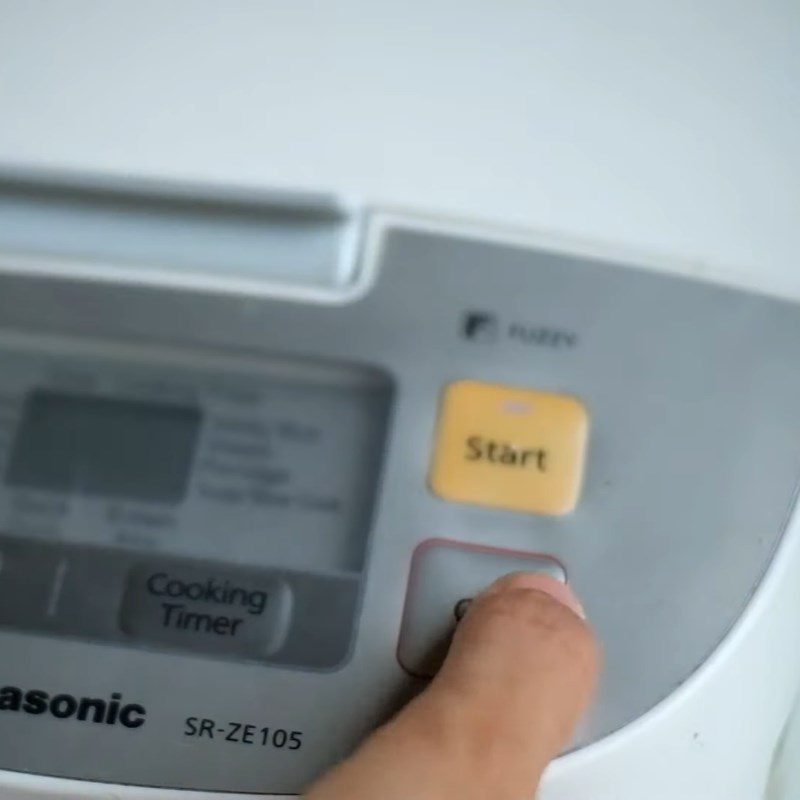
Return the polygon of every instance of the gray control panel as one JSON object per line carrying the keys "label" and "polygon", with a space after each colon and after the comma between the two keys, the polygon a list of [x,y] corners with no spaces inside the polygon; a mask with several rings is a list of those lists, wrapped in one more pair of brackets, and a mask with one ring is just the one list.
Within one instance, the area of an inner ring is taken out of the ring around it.
{"label": "gray control panel", "polygon": [[771,562],[800,477],[800,308],[778,300],[608,263],[395,224],[369,227],[376,279],[363,296],[338,305],[9,274],[0,279],[0,768],[108,782],[238,792],[296,793],[424,684],[440,660],[462,603],[499,575],[518,569],[540,569],[574,584],[604,645],[605,667],[598,699],[573,746],[588,744],[638,718],[699,668],[737,620]]}
{"label": "gray control panel", "polygon": [[391,392],[388,379],[377,372],[263,365],[258,377],[156,367],[129,360],[82,359],[9,349],[3,352],[4,422],[11,435],[0,446],[0,465],[5,465],[0,501],[0,549],[7,560],[4,573],[24,571],[32,580],[28,589],[18,586],[0,607],[0,624],[26,631],[166,648],[315,668],[336,668],[349,653]]}

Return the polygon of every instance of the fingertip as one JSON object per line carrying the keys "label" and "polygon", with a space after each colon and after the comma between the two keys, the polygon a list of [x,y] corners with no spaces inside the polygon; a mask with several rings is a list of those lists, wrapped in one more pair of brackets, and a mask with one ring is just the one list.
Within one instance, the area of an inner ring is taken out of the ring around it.
{"label": "fingertip", "polygon": [[522,571],[508,574],[498,579],[483,592],[482,596],[514,591],[523,589],[540,591],[549,596],[570,610],[583,620],[587,620],[584,607],[569,585],[547,573],[541,572],[526,572]]}

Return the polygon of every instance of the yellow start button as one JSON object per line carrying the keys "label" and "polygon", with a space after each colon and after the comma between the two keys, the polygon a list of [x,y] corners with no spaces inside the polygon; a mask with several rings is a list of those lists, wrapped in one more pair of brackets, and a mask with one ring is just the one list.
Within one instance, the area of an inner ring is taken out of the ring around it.
{"label": "yellow start button", "polygon": [[577,503],[581,487],[588,431],[588,415],[582,403],[573,396],[468,380],[451,383],[445,390],[440,411],[437,438],[430,475],[430,488],[444,499],[544,514],[559,515],[571,512]]}

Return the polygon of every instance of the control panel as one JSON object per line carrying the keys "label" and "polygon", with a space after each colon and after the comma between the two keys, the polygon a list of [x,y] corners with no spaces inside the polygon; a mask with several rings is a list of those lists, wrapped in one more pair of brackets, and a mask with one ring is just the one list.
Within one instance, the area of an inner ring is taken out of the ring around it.
{"label": "control panel", "polygon": [[258,377],[229,371],[222,363],[217,372],[167,368],[119,358],[115,362],[6,350],[3,354],[4,425],[11,434],[0,447],[5,478],[0,490],[0,530],[6,570],[36,578],[27,591],[0,583],[0,625],[52,634],[200,652],[218,656],[321,668],[337,667],[349,651],[391,394],[390,382],[378,372],[263,364]]}
{"label": "control panel", "polygon": [[605,667],[597,702],[572,743],[579,748],[627,725],[666,697],[707,659],[742,613],[778,548],[800,475],[799,309],[790,303],[605,261],[481,239],[479,233],[423,230],[415,221],[375,217],[367,224],[363,290],[340,302],[281,298],[55,275],[0,273],[0,769],[144,786],[296,794],[434,675],[470,599],[496,577],[515,570],[539,570],[574,585],[604,645]]}

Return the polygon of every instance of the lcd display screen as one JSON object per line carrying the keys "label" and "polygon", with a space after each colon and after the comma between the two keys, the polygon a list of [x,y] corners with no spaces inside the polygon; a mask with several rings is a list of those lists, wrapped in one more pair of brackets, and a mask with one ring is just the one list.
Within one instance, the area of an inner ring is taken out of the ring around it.
{"label": "lcd display screen", "polygon": [[12,448],[5,481],[10,486],[148,502],[176,504],[184,498],[202,418],[199,408],[190,406],[83,395],[39,389],[28,392],[24,402],[22,416]]}

